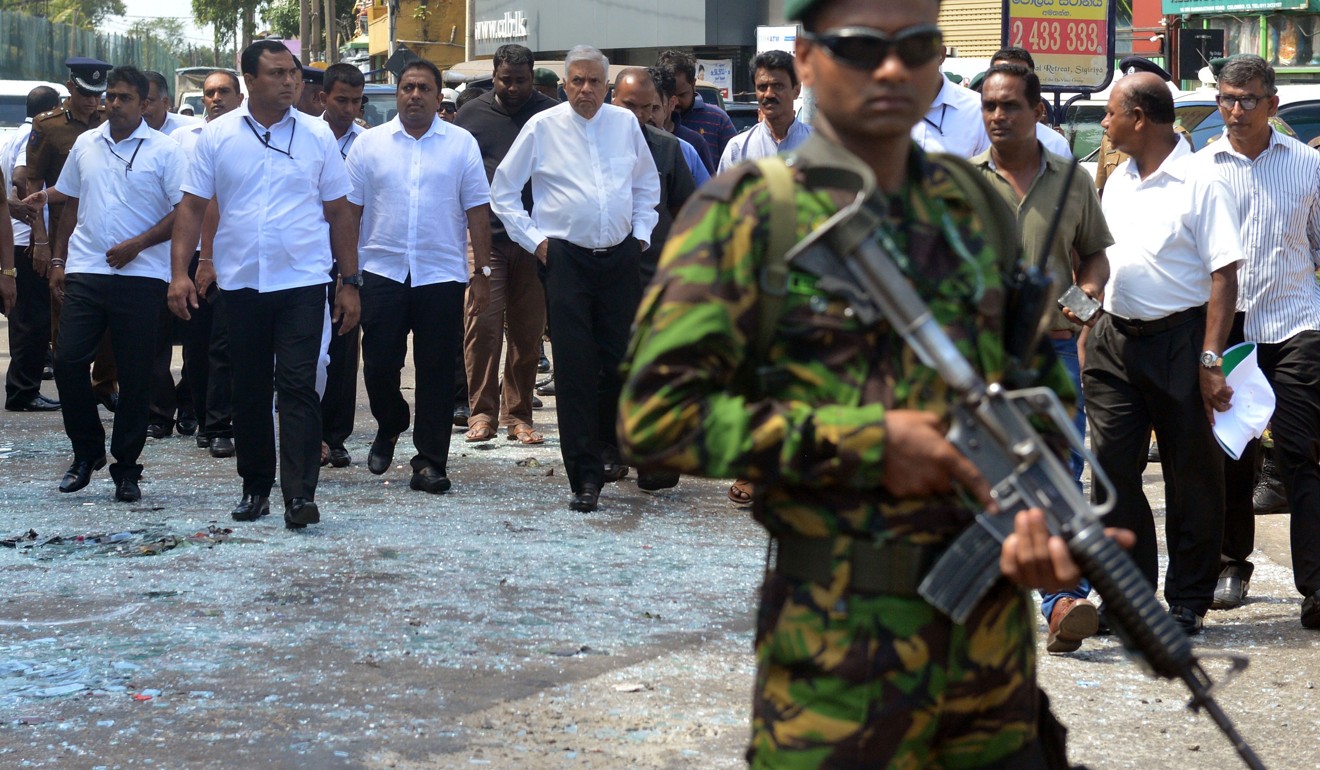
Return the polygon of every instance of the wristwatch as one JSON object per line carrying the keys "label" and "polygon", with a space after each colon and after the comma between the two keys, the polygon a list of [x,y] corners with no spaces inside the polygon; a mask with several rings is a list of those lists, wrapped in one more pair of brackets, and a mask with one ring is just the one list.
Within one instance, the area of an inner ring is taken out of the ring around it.
{"label": "wristwatch", "polygon": [[492,270],[489,265],[485,265],[478,270],[478,272],[485,277],[489,278],[492,274]]}
{"label": "wristwatch", "polygon": [[348,286],[352,286],[360,288],[363,284],[363,276],[360,271],[359,273],[352,275],[341,276],[341,284]]}
{"label": "wristwatch", "polygon": [[5,269],[0,269],[0,275],[16,278],[18,272],[16,268],[9,268]]}
{"label": "wristwatch", "polygon": [[1219,367],[1221,362],[1220,354],[1213,351],[1207,350],[1202,353],[1199,359],[1200,365],[1207,369],[1214,369]]}

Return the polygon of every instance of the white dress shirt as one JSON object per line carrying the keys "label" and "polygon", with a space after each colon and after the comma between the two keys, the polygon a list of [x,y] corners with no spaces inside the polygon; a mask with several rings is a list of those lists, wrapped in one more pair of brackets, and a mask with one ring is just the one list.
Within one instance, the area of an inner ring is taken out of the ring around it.
{"label": "white dress shirt", "polygon": [[324,217],[323,203],[346,197],[352,188],[331,129],[323,120],[291,109],[268,130],[254,120],[245,103],[206,124],[198,138],[183,191],[205,199],[217,197],[221,216],[214,244],[214,265],[221,290],[252,289],[268,292],[328,283],[332,260],[328,222]]}
{"label": "white dress shirt", "polygon": [[925,117],[912,128],[911,137],[927,152],[944,152],[966,158],[971,158],[989,149],[990,143],[981,113],[981,97],[977,92],[961,87],[942,77],[942,86]]}
{"label": "white dress shirt", "polygon": [[[6,186],[5,195],[10,195],[13,188],[15,168],[26,164],[26,148],[32,129],[32,118],[26,118],[24,122],[16,131],[0,156],[0,164]],[[31,240],[31,229],[29,225],[13,217],[11,224],[13,229],[14,243],[15,247],[28,247]],[[47,210],[43,207],[42,212],[44,217]]]}
{"label": "white dress shirt", "polygon": [[1245,313],[1244,334],[1248,341],[1270,343],[1282,342],[1303,331],[1320,329],[1320,288],[1314,275],[1320,266],[1320,152],[1272,129],[1269,146],[1253,160],[1233,150],[1227,136],[1210,144],[1195,156],[1213,170],[1232,191],[1240,218],[1244,260],[1239,267],[1237,310]]}
{"label": "white dress shirt", "polygon": [[810,136],[811,130],[807,124],[797,120],[792,122],[782,142],[776,142],[766,121],[762,120],[746,131],[739,134],[729,141],[719,162],[717,173],[721,173],[745,160],[754,160],[793,150],[804,142]]}
{"label": "white dress shirt", "polygon": [[182,198],[181,186],[186,166],[184,154],[178,144],[163,134],[150,128],[144,119],[128,137],[116,144],[111,137],[109,121],[78,136],[54,188],[60,192],[79,201],[76,225],[69,240],[65,272],[147,277],[169,282],[171,275],[169,240],[145,249],[121,269],[114,269],[106,261],[106,252],[112,247],[149,230],[170,213]]}
{"label": "white dress shirt", "polygon": [[1047,150],[1066,159],[1070,159],[1074,157],[1070,146],[1066,138],[1057,131],[1046,125],[1037,122],[1036,128],[1037,139]]}
{"label": "white dress shirt", "polygon": [[[343,137],[336,138],[336,143],[342,158],[347,159],[352,147],[356,141],[366,130],[356,122],[352,122]],[[321,118],[324,120],[324,113]]]}
{"label": "white dress shirt", "polygon": [[1194,162],[1190,148],[1181,139],[1156,171],[1142,181],[1131,158],[1124,160],[1108,179],[1101,207],[1116,243],[1106,250],[1111,274],[1105,290],[1104,310],[1127,320],[1154,320],[1206,303],[1210,297],[1212,272],[1242,260],[1238,214],[1228,187],[1203,164]]}
{"label": "white dress shirt", "polygon": [[167,112],[165,119],[159,131],[169,136],[183,128],[190,126],[204,125],[203,119],[195,117],[184,116],[174,112]]}
{"label": "white dress shirt", "polygon": [[[631,233],[637,240],[648,243],[659,216],[656,211],[660,195],[659,174],[636,117],[628,110],[605,103],[590,121],[580,117],[566,101],[530,117],[497,169],[491,184],[492,209],[514,241],[531,253],[547,238],[562,239],[584,248],[610,248],[620,243]],[[523,206],[522,190],[530,178],[534,202],[530,216]]]}
{"label": "white dress shirt", "polygon": [[349,153],[347,167],[352,186],[348,201],[364,208],[358,247],[362,270],[399,282],[410,277],[413,287],[446,282],[467,283],[469,276],[467,257],[467,210],[489,203],[490,192],[478,143],[469,132],[435,117],[429,130],[419,139],[413,139],[397,116],[385,124],[363,132]]}

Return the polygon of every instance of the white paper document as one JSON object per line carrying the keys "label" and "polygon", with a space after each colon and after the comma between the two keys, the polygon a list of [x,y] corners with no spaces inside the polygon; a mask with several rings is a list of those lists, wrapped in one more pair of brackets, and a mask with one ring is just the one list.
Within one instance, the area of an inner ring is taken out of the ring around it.
{"label": "white paper document", "polygon": [[1251,439],[1260,437],[1268,425],[1275,406],[1275,396],[1269,383],[1258,365],[1255,343],[1241,343],[1226,350],[1223,355],[1223,367],[1227,384],[1233,391],[1230,409],[1225,412],[1215,412],[1213,431],[1218,443],[1233,460],[1238,460]]}

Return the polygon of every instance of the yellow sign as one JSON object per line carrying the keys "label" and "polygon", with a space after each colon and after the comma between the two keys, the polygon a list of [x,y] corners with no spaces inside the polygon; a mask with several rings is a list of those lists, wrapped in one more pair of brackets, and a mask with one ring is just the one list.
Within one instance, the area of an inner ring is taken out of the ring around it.
{"label": "yellow sign", "polygon": [[1035,62],[1036,72],[1045,87],[1074,90],[1098,90],[1106,85],[1112,73],[1112,51],[1111,22],[1113,14],[1113,0],[1004,0],[1004,45],[1023,48],[1031,53]]}

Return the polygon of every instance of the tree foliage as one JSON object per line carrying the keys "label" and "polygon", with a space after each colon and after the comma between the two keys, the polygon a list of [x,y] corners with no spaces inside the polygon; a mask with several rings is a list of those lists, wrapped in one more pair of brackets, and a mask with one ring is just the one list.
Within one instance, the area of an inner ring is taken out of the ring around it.
{"label": "tree foliage", "polygon": [[45,17],[51,21],[87,29],[96,29],[108,16],[122,15],[127,11],[122,0],[0,0],[0,9],[15,11]]}

